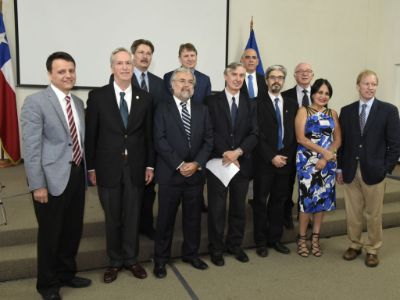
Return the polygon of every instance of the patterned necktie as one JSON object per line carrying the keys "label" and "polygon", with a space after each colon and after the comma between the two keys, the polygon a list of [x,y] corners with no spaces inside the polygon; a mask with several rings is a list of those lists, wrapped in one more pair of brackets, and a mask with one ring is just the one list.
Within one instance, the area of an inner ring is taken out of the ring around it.
{"label": "patterned necktie", "polygon": [[361,136],[363,133],[366,122],[366,110],[367,104],[362,104],[362,108],[361,112],[359,116],[359,120],[360,124]]}
{"label": "patterned necktie", "polygon": [[304,93],[304,95],[302,101],[302,106],[305,107],[309,106],[309,99],[307,93],[309,92],[305,89],[304,88],[302,92]]}
{"label": "patterned necktie", "polygon": [[232,128],[235,128],[237,113],[238,109],[237,105],[235,101],[235,97],[232,97],[231,114]]}
{"label": "patterned necktie", "polygon": [[78,166],[79,166],[82,158],[82,156],[77,133],[77,128],[74,119],[71,103],[71,98],[68,96],[65,97],[66,103],[66,108],[68,119],[69,128],[72,141],[73,148],[72,155],[72,161]]}
{"label": "patterned necktie", "polygon": [[189,113],[187,108],[187,104],[185,102],[181,102],[180,104],[182,107],[182,112],[181,116],[184,128],[188,139],[189,146],[190,148],[191,134],[191,117]]}
{"label": "patterned necktie", "polygon": [[142,72],[141,77],[141,83],[140,85],[141,89],[142,89],[148,92],[147,84],[146,83],[145,76],[146,76],[144,72]]}
{"label": "patterned necktie", "polygon": [[279,107],[279,98],[276,98],[274,99],[275,103],[275,108],[276,116],[278,124],[278,145],[277,143],[278,150],[281,150],[283,148],[282,135],[282,124],[281,115]]}
{"label": "patterned necktie", "polygon": [[253,77],[252,75],[248,75],[248,88],[249,96],[250,98],[254,98],[255,96],[253,82]]}
{"label": "patterned necktie", "polygon": [[124,124],[125,128],[127,128],[129,114],[127,104],[125,99],[124,98],[124,97],[126,93],[124,92],[120,92],[120,108],[119,106],[121,116]]}

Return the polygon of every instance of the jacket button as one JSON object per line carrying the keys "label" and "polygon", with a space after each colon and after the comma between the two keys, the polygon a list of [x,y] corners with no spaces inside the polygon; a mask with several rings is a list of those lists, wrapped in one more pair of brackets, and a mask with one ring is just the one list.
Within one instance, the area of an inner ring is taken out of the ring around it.
{"label": "jacket button", "polygon": [[362,148],[363,147],[361,143],[359,146],[359,148]]}
{"label": "jacket button", "polygon": [[127,138],[128,136],[129,135],[124,135],[124,138]]}
{"label": "jacket button", "polygon": [[354,159],[359,160],[359,157],[358,156]]}

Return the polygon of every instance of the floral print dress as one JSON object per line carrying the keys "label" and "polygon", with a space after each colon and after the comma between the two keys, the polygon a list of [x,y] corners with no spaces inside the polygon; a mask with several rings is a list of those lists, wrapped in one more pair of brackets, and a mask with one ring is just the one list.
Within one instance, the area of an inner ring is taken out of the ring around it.
{"label": "floral print dress", "polygon": [[[336,207],[335,182],[336,169],[337,165],[335,161],[328,161],[323,170],[316,170],[315,166],[317,162],[322,155],[299,144],[297,151],[296,160],[296,165],[299,188],[299,197],[300,211],[307,213],[315,213],[334,210]],[[307,117],[305,127],[305,136],[314,143],[322,147],[327,149],[333,141],[334,123],[331,110],[327,108],[321,112],[317,111],[310,107],[307,107]]]}

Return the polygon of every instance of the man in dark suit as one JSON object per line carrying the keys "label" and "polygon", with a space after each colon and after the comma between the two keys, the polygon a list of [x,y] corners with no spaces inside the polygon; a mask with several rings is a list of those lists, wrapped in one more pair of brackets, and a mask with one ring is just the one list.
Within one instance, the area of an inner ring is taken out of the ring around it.
{"label": "man in dark suit", "polygon": [[[347,220],[347,233],[351,244],[343,255],[344,260],[354,260],[361,252],[363,248],[366,252],[365,265],[372,268],[379,264],[378,253],[382,245],[382,209],[386,183],[385,178],[386,174],[391,173],[399,159],[400,153],[400,124],[398,108],[393,105],[379,100],[375,98],[378,79],[376,73],[370,70],[365,70],[357,76],[357,88],[361,99],[342,108],[339,119],[342,132],[342,145],[338,153],[338,161],[337,180],[340,184],[344,184],[344,196]],[[364,217],[367,225],[367,235],[362,239]]]}
{"label": "man in dark suit", "polygon": [[89,179],[93,185],[98,185],[98,191],[100,200],[105,213],[107,253],[111,264],[104,274],[104,283],[110,283],[116,279],[119,270],[124,267],[130,270],[134,276],[141,279],[147,277],[146,272],[137,261],[139,246],[138,231],[140,215],[140,208],[144,185],[149,183],[153,180],[154,152],[152,137],[152,104],[150,95],[146,92],[131,85],[132,71],[132,57],[130,52],[123,48],[118,48],[112,52],[110,59],[114,82],[103,87],[90,92],[87,103],[86,122],[86,147],[89,175]]}
{"label": "man in dark suit", "polygon": [[191,70],[181,67],[174,71],[171,78],[173,96],[157,107],[155,116],[154,133],[155,148],[157,153],[156,178],[159,185],[159,205],[157,221],[154,262],[154,273],[157,278],[162,278],[166,276],[166,270],[165,265],[170,258],[174,227],[176,215],[180,203],[182,200],[182,226],[184,239],[182,247],[182,260],[191,264],[194,268],[203,270],[207,268],[207,264],[198,257],[198,252],[200,241],[201,201],[200,196],[205,179],[205,166],[213,146],[213,132],[207,108],[202,104],[191,101],[196,80]]}
{"label": "man in dark suit", "polygon": [[[194,102],[200,103],[204,103],[205,97],[211,95],[211,83],[210,79],[207,75],[202,73],[195,69],[197,64],[197,50],[193,44],[189,43],[185,43],[180,45],[178,53],[178,56],[181,66],[190,69],[193,73],[196,79],[196,85],[194,89],[194,93],[191,99]],[[173,92],[171,86],[171,78],[173,71],[164,74],[164,82],[167,90],[172,96]],[[200,196],[202,201],[202,211],[207,213],[207,206],[202,192]]]}
{"label": "man in dark suit", "polygon": [[[224,265],[223,253],[226,249],[234,255],[236,259],[242,262],[249,262],[248,257],[241,247],[244,238],[245,222],[245,208],[246,198],[249,182],[252,172],[252,153],[257,142],[257,123],[254,110],[255,106],[251,105],[251,101],[245,94],[240,92],[245,76],[245,69],[241,63],[232,63],[226,67],[224,74],[226,87],[223,91],[211,96],[207,97],[206,101],[210,114],[214,132],[214,146],[211,158],[217,158],[222,160],[221,165],[235,164],[240,169],[226,186],[211,172],[207,170],[207,179],[209,211],[208,216],[208,227],[209,249],[212,262],[218,266]],[[226,208],[226,198],[229,190],[228,231],[224,244],[224,239]]]}
{"label": "man in dark suit", "polygon": [[[282,92],[282,96],[289,101],[295,102],[299,107],[311,105],[310,92],[311,94],[311,82],[313,78],[314,74],[311,65],[308,63],[303,62],[298,64],[295,68],[294,73],[294,77],[296,81],[296,85],[292,88]],[[292,174],[291,181],[289,186],[290,190],[289,196],[285,202],[284,213],[284,226],[288,229],[293,229],[294,227],[292,214],[293,202],[292,198],[293,194],[293,189],[295,181],[296,175],[295,164]]]}
{"label": "man in dark suit", "polygon": [[284,84],[285,78],[287,73],[285,68],[280,65],[273,65],[266,70],[266,80],[268,88],[268,93],[264,98],[259,100],[257,104],[257,114],[259,130],[258,144],[254,153],[254,163],[255,167],[254,178],[254,238],[257,248],[256,252],[259,256],[264,257],[268,255],[267,246],[273,247],[276,251],[285,254],[291,253],[288,248],[280,242],[283,231],[283,221],[284,205],[285,201],[289,195],[289,187],[291,175],[295,162],[296,140],[294,122],[297,110],[297,104],[283,97],[280,92]]}
{"label": "man in dark suit", "polygon": [[70,93],[76,81],[75,60],[66,52],[55,52],[48,57],[46,65],[51,84],[44,90],[27,97],[21,110],[21,122],[25,168],[28,181],[29,189],[32,193],[33,203],[38,224],[37,255],[37,289],[44,299],[61,299],[59,292],[60,286],[85,287],[91,284],[90,279],[76,277],[76,264],[75,259],[82,233],[85,195],[85,168],[84,135],[85,130],[84,117],[84,108],[82,100]]}

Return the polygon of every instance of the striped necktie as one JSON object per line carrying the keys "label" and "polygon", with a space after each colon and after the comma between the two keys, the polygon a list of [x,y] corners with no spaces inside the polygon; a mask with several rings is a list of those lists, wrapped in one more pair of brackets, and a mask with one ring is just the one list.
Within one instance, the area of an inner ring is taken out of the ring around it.
{"label": "striped necktie", "polygon": [[72,141],[73,148],[71,149],[73,150],[72,155],[72,161],[78,166],[79,166],[82,158],[82,156],[77,133],[77,128],[74,119],[71,103],[71,98],[68,96],[65,97],[66,103],[66,108],[68,119],[69,128]]}
{"label": "striped necktie", "polygon": [[363,133],[366,122],[366,110],[367,104],[362,104],[361,108],[362,106],[361,112],[359,116],[359,120],[360,124],[361,136]]}
{"label": "striped necktie", "polygon": [[124,92],[120,92],[120,112],[125,128],[127,128],[128,121],[129,115],[127,104],[125,99],[124,98],[124,97],[126,93]]}
{"label": "striped necktie", "polygon": [[144,72],[142,72],[141,77],[141,82],[140,86],[142,90],[144,90],[148,92],[147,84],[146,83],[145,76],[146,76]]}
{"label": "striped necktie", "polygon": [[189,145],[190,148],[191,134],[191,117],[188,111],[186,102],[181,102],[180,104],[182,107],[182,112],[181,116],[183,124],[187,137]]}

